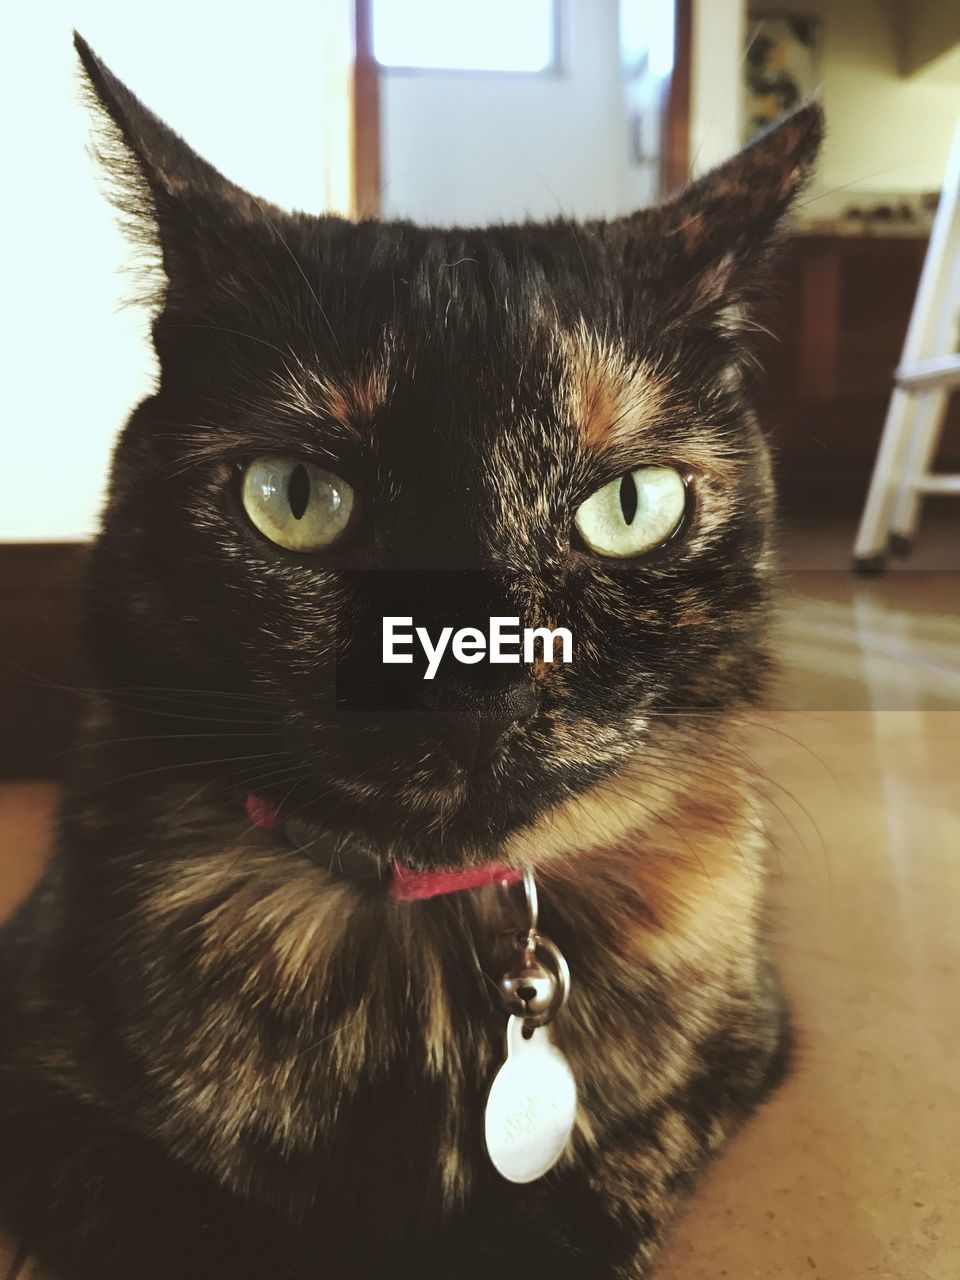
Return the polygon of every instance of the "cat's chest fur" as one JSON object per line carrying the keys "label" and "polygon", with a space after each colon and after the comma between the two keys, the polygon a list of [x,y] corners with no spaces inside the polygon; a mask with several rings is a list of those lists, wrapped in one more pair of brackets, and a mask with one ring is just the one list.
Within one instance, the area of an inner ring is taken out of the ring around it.
{"label": "cat's chest fur", "polygon": [[[381,890],[330,876],[294,853],[277,833],[233,830],[204,818],[195,829],[155,821],[145,837],[150,859],[123,851],[93,891],[110,898],[120,864],[127,862],[131,886],[120,894],[127,938],[137,936],[136,956],[99,957],[126,1018],[115,1032],[140,1084],[129,1099],[130,1120],[178,1158],[298,1222],[333,1211],[363,1229],[370,1207],[389,1199],[408,1231],[457,1212],[492,1174],[481,1140],[484,1098],[503,1055],[505,1020],[492,983],[520,916],[493,888],[416,903],[395,901]],[[696,1047],[755,1002],[759,976],[754,934],[759,878],[754,834],[732,792],[725,815],[689,805],[683,833],[666,821],[641,831],[609,822],[602,846],[561,851],[569,836],[561,822],[527,834],[548,857],[540,873],[543,929],[563,948],[573,972],[572,997],[551,1030],[576,1075],[580,1100],[575,1134],[564,1162],[592,1161],[623,1124],[661,1104],[700,1068]],[[124,1083],[103,1076],[103,1086],[116,1101]]]}

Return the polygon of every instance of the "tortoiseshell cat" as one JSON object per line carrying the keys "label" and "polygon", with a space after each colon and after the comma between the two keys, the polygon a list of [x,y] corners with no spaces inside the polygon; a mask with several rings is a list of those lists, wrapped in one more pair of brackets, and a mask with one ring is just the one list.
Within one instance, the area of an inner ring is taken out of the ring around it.
{"label": "tortoiseshell cat", "polygon": [[[779,223],[807,176],[821,135],[820,109],[809,105],[664,206],[612,221],[446,230],[285,214],[232,186],[159,121],[77,40],[92,94],[103,114],[120,203],[161,253],[166,290],[152,331],[162,370],[159,389],[134,411],[116,451],[110,495],[90,565],[88,635],[95,690],[63,801],[57,851],[43,882],[1,935],[0,1219],[65,1280],[417,1276],[427,1280],[643,1277],[680,1194],[785,1070],[788,1023],[762,935],[762,843],[738,744],[737,710],[759,697],[767,667],[763,630],[772,500],[767,451],[750,410],[745,369]],[[551,1173],[522,1187],[502,1180],[485,1155],[480,1117],[503,1050],[505,1017],[493,990],[510,905],[495,886],[403,902],[376,877],[397,861],[416,871],[487,863],[537,867],[543,926],[569,959],[573,993],[551,1031],[572,1065],[581,1099],[571,1145]],[[513,615],[524,625],[570,628],[572,663],[443,665],[435,681],[380,660],[381,619],[388,614],[453,628]],[[248,795],[274,817],[251,823]]]}

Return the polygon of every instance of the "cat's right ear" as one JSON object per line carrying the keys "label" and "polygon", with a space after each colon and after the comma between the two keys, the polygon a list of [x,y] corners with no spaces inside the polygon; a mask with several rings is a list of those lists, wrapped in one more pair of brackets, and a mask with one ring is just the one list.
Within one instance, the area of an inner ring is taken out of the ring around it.
{"label": "cat's right ear", "polygon": [[[685,324],[698,318],[715,316],[727,331],[742,330],[745,318],[766,300],[769,290],[769,271],[791,207],[809,182],[824,133],[824,114],[818,102],[808,102],[753,139],[748,145],[664,203],[609,224],[634,277],[646,270],[651,289],[660,293],[661,316]],[[748,346],[749,336],[741,331],[741,341]]]}
{"label": "cat's right ear", "polygon": [[97,56],[80,35],[74,31],[74,44],[83,67],[86,95],[100,122],[95,135],[95,152],[109,179],[109,195],[123,217],[124,227],[138,246],[145,250],[151,265],[161,265],[166,283],[187,293],[223,268],[222,258],[231,225],[255,222],[280,211],[264,205],[225,178],[137,99]]}

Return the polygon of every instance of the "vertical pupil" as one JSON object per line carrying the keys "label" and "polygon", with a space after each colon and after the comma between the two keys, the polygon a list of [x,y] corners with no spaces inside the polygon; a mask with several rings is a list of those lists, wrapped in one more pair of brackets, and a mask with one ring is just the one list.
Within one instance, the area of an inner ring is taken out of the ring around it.
{"label": "vertical pupil", "polygon": [[288,482],[287,495],[290,509],[295,519],[300,520],[304,514],[310,497],[310,480],[306,467],[302,464],[297,464],[291,474]]}
{"label": "vertical pupil", "polygon": [[619,493],[619,499],[625,523],[630,525],[635,517],[638,505],[638,498],[635,481],[631,472],[621,478]]}

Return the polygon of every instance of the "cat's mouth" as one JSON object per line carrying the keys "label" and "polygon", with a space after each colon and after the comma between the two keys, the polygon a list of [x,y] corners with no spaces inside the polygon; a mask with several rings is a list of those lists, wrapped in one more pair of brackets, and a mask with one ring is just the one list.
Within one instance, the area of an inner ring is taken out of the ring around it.
{"label": "cat's mouth", "polygon": [[535,788],[529,768],[523,771],[526,786],[510,787],[515,772],[506,753],[482,767],[469,769],[441,757],[435,763],[422,759],[411,766],[402,761],[384,769],[382,779],[375,783],[352,776],[328,775],[281,804],[279,822],[289,842],[314,860],[322,862],[334,852],[362,879],[364,866],[386,867],[396,859],[415,867],[465,864],[495,856],[499,845],[543,807],[545,792]]}
{"label": "cat's mouth", "polygon": [[292,844],[361,850],[361,859],[388,865],[395,859],[414,867],[455,866],[494,859],[510,838],[554,807],[613,773],[624,760],[625,741],[593,721],[563,720],[556,711],[541,711],[498,735],[495,744],[482,737],[473,755],[452,750],[442,738],[425,733],[417,723],[396,718],[353,721],[331,742],[330,735],[317,733],[313,748],[303,746],[304,779],[290,792],[263,790],[287,814],[296,814],[298,824],[290,828]]}

